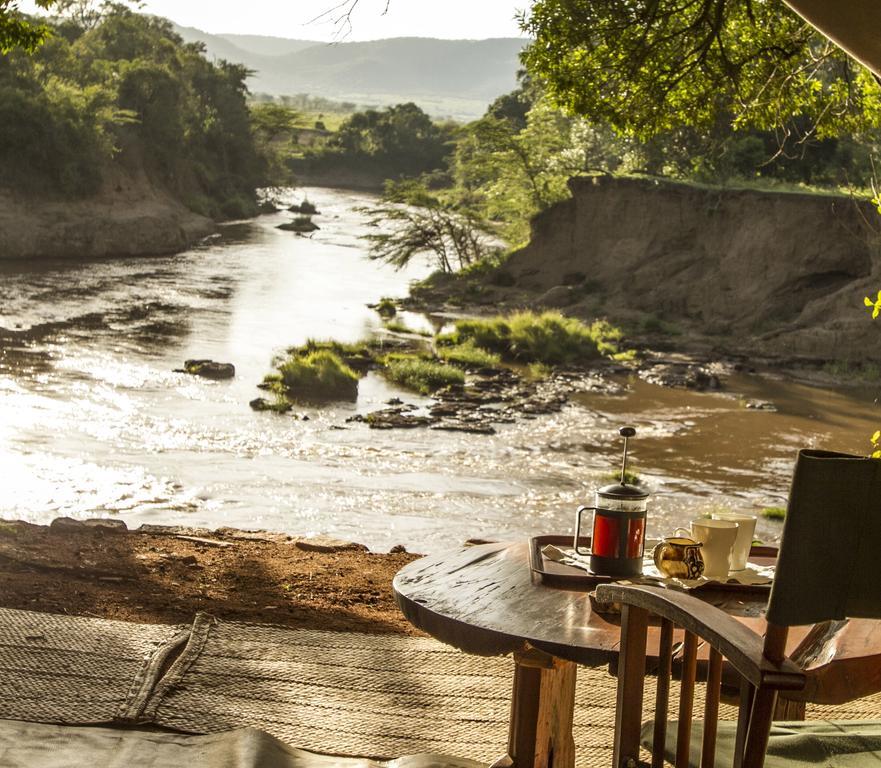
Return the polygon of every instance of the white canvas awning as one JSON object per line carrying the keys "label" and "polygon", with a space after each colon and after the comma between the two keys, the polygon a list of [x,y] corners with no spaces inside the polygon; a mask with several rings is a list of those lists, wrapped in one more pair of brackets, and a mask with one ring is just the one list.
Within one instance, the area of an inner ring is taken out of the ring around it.
{"label": "white canvas awning", "polygon": [[786,4],[854,58],[872,70],[876,75],[881,76],[881,0],[785,0]]}

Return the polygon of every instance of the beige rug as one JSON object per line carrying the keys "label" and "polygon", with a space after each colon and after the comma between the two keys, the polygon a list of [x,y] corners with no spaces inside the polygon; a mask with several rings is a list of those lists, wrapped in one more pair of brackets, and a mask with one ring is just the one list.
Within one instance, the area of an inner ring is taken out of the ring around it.
{"label": "beige rug", "polygon": [[[243,726],[262,729],[292,746],[333,754],[385,758],[429,752],[444,753],[489,763],[505,751],[513,671],[512,659],[470,656],[432,640],[399,636],[297,630],[222,622],[201,614],[190,628],[134,624],[0,609],[0,719],[77,724],[137,722],[197,733],[214,733]],[[579,768],[610,766],[616,681],[604,669],[579,668],[574,733]],[[810,707],[808,717],[860,719],[881,717],[881,695],[845,707]],[[653,701],[653,681],[647,681],[646,707]],[[722,717],[734,717],[734,709],[723,707]],[[674,684],[671,713],[676,706]]]}

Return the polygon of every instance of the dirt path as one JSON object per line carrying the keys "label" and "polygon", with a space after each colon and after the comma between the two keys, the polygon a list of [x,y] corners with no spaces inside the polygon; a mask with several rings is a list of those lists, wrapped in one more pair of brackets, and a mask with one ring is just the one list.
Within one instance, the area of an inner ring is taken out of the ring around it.
{"label": "dirt path", "polygon": [[295,539],[282,534],[242,532],[224,528],[214,532],[196,529],[147,526],[129,532],[115,520],[82,523],[62,518],[48,527],[0,520],[0,606],[11,608],[152,623],[189,622],[198,610],[231,620],[320,629],[417,634],[399,612],[392,595],[391,582],[396,571],[418,556],[406,553],[375,554],[359,545],[313,539]]}

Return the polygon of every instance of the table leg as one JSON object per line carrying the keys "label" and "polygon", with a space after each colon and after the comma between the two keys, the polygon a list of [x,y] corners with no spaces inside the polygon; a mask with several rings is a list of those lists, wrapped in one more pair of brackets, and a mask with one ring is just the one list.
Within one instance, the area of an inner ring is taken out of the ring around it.
{"label": "table leg", "polygon": [[493,768],[508,766],[515,768],[574,768],[575,748],[572,734],[576,673],[576,665],[534,649],[514,654],[515,670],[507,756],[495,762]]}
{"label": "table leg", "polygon": [[806,705],[804,701],[791,700],[778,695],[774,713],[773,720],[778,721],[804,721],[806,718]]}

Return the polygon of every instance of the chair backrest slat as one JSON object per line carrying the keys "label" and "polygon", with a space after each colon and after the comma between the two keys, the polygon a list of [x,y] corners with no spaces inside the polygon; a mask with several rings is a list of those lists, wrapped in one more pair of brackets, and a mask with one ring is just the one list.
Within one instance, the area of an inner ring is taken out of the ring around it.
{"label": "chair backrest slat", "polygon": [[719,707],[721,691],[722,664],[723,658],[719,651],[711,647],[709,655],[708,674],[706,690],[701,761],[701,768],[715,768],[715,754]]}
{"label": "chair backrest slat", "polygon": [[694,633],[686,631],[684,641],[682,671],[680,690],[679,715],[676,756],[675,764],[676,768],[688,768],[690,755],[692,716],[696,673],[698,638]]}
{"label": "chair backrest slat", "polygon": [[624,766],[630,761],[638,762],[643,704],[644,683],[646,670],[646,658],[648,614],[645,609],[625,605],[622,610],[621,635],[621,652],[619,656],[613,761],[614,766]]}
{"label": "chair backrest slat", "polygon": [[664,618],[661,623],[659,646],[659,655],[652,756],[652,768],[663,768],[667,728],[667,720],[669,709],[669,697],[672,673],[672,659],[674,626],[672,621]]}

